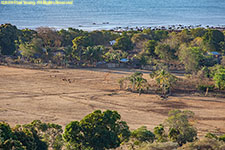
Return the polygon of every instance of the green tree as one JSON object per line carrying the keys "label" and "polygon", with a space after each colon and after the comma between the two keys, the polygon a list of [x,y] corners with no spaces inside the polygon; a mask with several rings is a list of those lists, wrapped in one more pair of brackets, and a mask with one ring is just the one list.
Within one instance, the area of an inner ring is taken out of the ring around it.
{"label": "green tree", "polygon": [[27,124],[23,125],[18,125],[13,129],[16,139],[22,143],[26,148],[28,150],[34,150],[32,149],[41,150],[47,150],[48,148],[47,142],[44,141],[42,137],[38,134],[38,132],[32,124]]}
{"label": "green tree", "polygon": [[193,142],[197,137],[197,132],[195,128],[191,125],[189,120],[194,117],[194,113],[190,111],[173,110],[171,111],[170,111],[168,115],[169,115],[168,119],[165,120],[166,124],[169,128],[169,131],[168,136],[171,141],[176,142],[180,145],[182,145],[186,143],[187,142]]}
{"label": "green tree", "polygon": [[191,32],[187,29],[182,30],[180,33],[177,34],[177,35],[180,42],[181,43],[189,43],[192,39]]}
{"label": "green tree", "polygon": [[120,36],[122,37],[117,38],[115,44],[113,46],[114,51],[115,50],[119,50],[128,51],[133,49],[133,44],[129,36],[125,34],[125,35]]}
{"label": "green tree", "polygon": [[160,43],[156,46],[155,51],[155,55],[156,53],[159,57],[160,58],[164,60],[169,61],[173,59],[175,59],[175,53],[174,49],[171,49],[169,45],[161,43]]}
{"label": "green tree", "polygon": [[225,69],[220,68],[220,69],[217,70],[213,78],[213,79],[215,82],[215,86],[220,90],[225,88]]}
{"label": "green tree", "polygon": [[134,91],[135,91],[139,92],[139,96],[144,90],[148,90],[148,84],[146,79],[144,78],[143,77],[143,73],[139,72],[135,72],[135,73],[128,77],[123,78],[119,80],[120,87],[122,88],[124,85],[125,81],[129,81],[130,85],[132,86],[131,90]]}
{"label": "green tree", "polygon": [[156,41],[158,41],[168,38],[168,31],[162,30],[157,30],[153,32],[152,39]]}
{"label": "green tree", "polygon": [[135,79],[135,84],[134,82],[136,90],[139,92],[139,95],[143,92],[146,87],[147,83],[147,80],[145,79],[141,76],[137,76]]}
{"label": "green tree", "polygon": [[14,26],[10,24],[3,24],[1,25],[0,26],[0,51],[2,55],[13,55],[16,49],[16,42],[14,41],[18,41],[18,34],[19,30]]}
{"label": "green tree", "polygon": [[93,44],[89,36],[78,36],[80,37],[76,37],[72,42],[73,42],[73,52],[72,52],[74,57],[80,62],[82,61],[82,54],[87,47],[89,46],[93,46]]}
{"label": "green tree", "polygon": [[199,37],[203,37],[207,31],[206,29],[202,28],[195,28],[197,29],[192,29],[190,30],[193,37],[195,38]]}
{"label": "green tree", "polygon": [[44,53],[43,48],[43,41],[39,38],[35,38],[29,43],[23,43],[19,45],[19,49],[21,52],[22,56],[28,57],[28,58],[37,56],[39,57],[43,56]]}
{"label": "green tree", "polygon": [[76,37],[88,35],[88,33],[84,31],[77,29],[72,28],[68,28],[68,30],[60,29],[62,30],[58,31],[58,35],[60,36],[61,41],[61,45],[65,47],[71,46],[73,45],[72,40],[76,38]]}
{"label": "green tree", "polygon": [[30,124],[24,126],[31,128],[30,129],[36,130],[37,134],[41,139],[43,141],[47,143],[48,147],[53,149],[54,150],[58,150],[62,149],[63,144],[62,133],[63,133],[62,126],[58,125],[59,124],[48,123],[44,123],[39,120],[35,120],[30,123]]}
{"label": "green tree", "polygon": [[0,149],[7,150],[47,150],[47,148],[48,148],[46,143],[40,140],[40,138],[37,134],[36,130],[34,130],[31,128],[27,127],[23,127],[19,125],[18,125],[12,130],[9,125],[4,123],[0,123]]}
{"label": "green tree", "polygon": [[13,148],[17,150],[23,150],[22,144],[19,142],[15,140],[14,135],[9,125],[5,123],[0,123],[0,149],[5,150],[13,149]]}
{"label": "green tree", "polygon": [[133,35],[131,39],[131,41],[135,44],[139,43],[140,42],[145,41],[149,39],[149,36],[147,34],[143,33],[137,33]]}
{"label": "green tree", "polygon": [[150,77],[154,79],[155,79],[156,82],[160,88],[163,97],[166,98],[166,95],[171,93],[171,89],[174,84],[176,83],[177,79],[176,77],[169,72],[162,69],[163,70],[156,71],[150,74]]}
{"label": "green tree", "polygon": [[93,42],[93,45],[104,45],[108,43],[110,41],[106,41],[108,40],[104,38],[104,35],[102,31],[93,31],[89,33],[91,41]]}
{"label": "green tree", "polygon": [[208,50],[213,51],[218,51],[220,50],[220,46],[219,44],[224,41],[224,35],[221,31],[217,30],[208,30],[203,37],[203,39],[205,43],[206,45],[207,43],[208,49]]}
{"label": "green tree", "polygon": [[37,32],[34,30],[29,29],[25,28],[27,29],[22,29],[20,33],[19,31],[19,38],[18,36],[19,40],[19,43],[24,43],[28,42],[28,43],[32,41],[33,38],[37,38]]}
{"label": "green tree", "polygon": [[129,53],[119,50],[109,50],[108,52],[103,55],[104,60],[107,62],[116,62],[114,61],[118,62],[123,58],[127,58],[128,54]]}
{"label": "green tree", "polygon": [[185,70],[188,72],[192,72],[196,73],[200,68],[201,64],[202,61],[203,63],[204,55],[203,57],[203,52],[200,48],[196,47],[187,47],[183,45],[180,49],[179,54],[179,58],[184,65],[185,66]]}
{"label": "green tree", "polygon": [[144,45],[144,53],[145,53],[150,56],[154,56],[152,57],[156,56],[155,52],[155,48],[157,44],[156,41],[152,40],[147,41]]}
{"label": "green tree", "polygon": [[103,58],[103,53],[105,52],[105,48],[102,46],[96,46],[90,47],[90,46],[86,48],[83,53],[84,60],[88,61],[91,65],[92,64],[102,60]]}
{"label": "green tree", "polygon": [[126,123],[127,122],[121,121],[120,120],[120,115],[115,111],[111,111],[109,110],[102,112],[99,110],[97,110],[83,118],[80,122],[76,121],[73,121],[66,126],[63,136],[68,145],[66,146],[70,149],[75,149],[82,150],[86,149],[101,150],[119,147],[121,143],[129,138],[130,134],[129,128]]}

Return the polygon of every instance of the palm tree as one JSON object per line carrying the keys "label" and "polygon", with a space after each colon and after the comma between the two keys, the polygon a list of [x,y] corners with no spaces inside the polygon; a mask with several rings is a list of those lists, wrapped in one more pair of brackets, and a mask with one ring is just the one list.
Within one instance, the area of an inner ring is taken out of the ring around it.
{"label": "palm tree", "polygon": [[104,47],[100,46],[96,46],[92,47],[88,46],[90,47],[87,47],[83,53],[83,56],[85,60],[89,61],[90,64],[93,64],[95,61],[95,63],[101,60],[102,60],[102,56],[104,51]]}
{"label": "palm tree", "polygon": [[135,83],[135,87],[139,93],[140,96],[141,94],[145,88],[147,83],[147,80],[142,77],[138,76],[139,77],[136,77]]}
{"label": "palm tree", "polygon": [[149,89],[148,88],[147,80],[142,77],[143,75],[143,73],[139,72],[135,72],[135,73],[128,77],[120,79],[119,81],[120,87],[121,89],[123,86],[125,81],[129,81],[132,87],[131,90],[133,91],[137,91],[139,92],[139,96],[145,89]]}
{"label": "palm tree", "polygon": [[163,70],[157,71],[156,71],[150,74],[150,77],[156,80],[157,83],[161,90],[162,94],[162,95],[165,99],[167,97],[167,93],[169,96],[171,93],[171,87],[174,86],[172,85],[176,83],[177,79],[177,77],[176,77],[167,71],[166,71],[162,69]]}

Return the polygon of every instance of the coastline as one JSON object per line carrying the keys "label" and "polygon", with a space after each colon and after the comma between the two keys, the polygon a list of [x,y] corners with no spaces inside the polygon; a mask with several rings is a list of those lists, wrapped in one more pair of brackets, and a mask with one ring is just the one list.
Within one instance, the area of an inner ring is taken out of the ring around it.
{"label": "coastline", "polygon": [[[182,24],[168,25],[155,25],[149,26],[145,25],[141,26],[127,26],[111,25],[107,21],[107,24],[103,22],[102,24],[98,24],[94,23],[91,25],[87,26],[83,25],[68,27],[47,26],[37,26],[32,28],[28,27],[21,27],[17,25],[18,29],[26,29],[24,28],[34,29],[34,30],[40,27],[46,27],[53,28],[57,30],[72,28],[73,28],[85,31],[99,31],[104,30],[120,32],[127,31],[141,31],[145,29],[158,30],[177,31],[181,31],[185,29],[194,29],[199,28],[210,29],[214,29],[224,31],[225,29],[225,24],[223,25],[203,25],[199,24],[195,25],[186,25]],[[14,23],[13,25],[15,25]]]}

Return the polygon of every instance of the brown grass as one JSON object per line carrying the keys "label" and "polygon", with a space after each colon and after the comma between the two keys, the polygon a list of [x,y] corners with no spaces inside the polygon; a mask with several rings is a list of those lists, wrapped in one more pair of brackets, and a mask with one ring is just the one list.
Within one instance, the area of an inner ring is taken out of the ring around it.
{"label": "brown grass", "polygon": [[[97,109],[105,110],[109,109],[118,111],[121,115],[123,120],[126,120],[131,129],[134,129],[144,125],[148,127],[151,131],[158,124],[163,122],[166,117],[167,119],[167,113],[172,109],[192,110],[197,115],[194,124],[198,129],[200,136],[210,131],[225,133],[225,98],[201,97],[188,94],[177,94],[174,96],[169,97],[167,101],[160,100],[159,96],[152,94],[143,94],[140,96],[136,93],[132,93],[119,90],[119,85],[117,81],[121,78],[131,74],[137,70],[119,69],[115,70],[99,69],[56,69],[36,70],[5,67],[0,65],[0,121],[4,121],[9,123],[12,125],[28,123],[35,119],[39,119],[45,122],[57,123],[64,126],[73,120],[80,120],[86,115]],[[144,77],[149,80],[148,71],[144,71]]]}

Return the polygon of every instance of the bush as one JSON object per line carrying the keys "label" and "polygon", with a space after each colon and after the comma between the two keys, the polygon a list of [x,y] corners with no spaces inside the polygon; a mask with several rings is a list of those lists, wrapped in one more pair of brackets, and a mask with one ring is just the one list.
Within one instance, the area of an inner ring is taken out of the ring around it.
{"label": "bush", "polygon": [[198,140],[194,142],[190,143],[188,143],[184,145],[180,148],[178,149],[181,150],[223,150],[219,148],[224,144],[215,139],[206,138],[204,139]]}
{"label": "bush", "polygon": [[218,69],[213,78],[213,79],[215,82],[215,86],[220,90],[224,89],[225,87],[225,69]]}
{"label": "bush", "polygon": [[219,138],[214,134],[209,132],[209,134],[208,132],[205,136],[206,138],[215,139],[217,140]]}
{"label": "bush", "polygon": [[197,89],[202,92],[206,92],[208,88],[208,91],[213,91],[215,86],[213,85],[209,85],[199,84],[201,85],[197,85]]}
{"label": "bush", "polygon": [[151,131],[147,130],[147,127],[145,126],[143,126],[135,130],[131,133],[131,137],[137,139],[139,143],[140,142],[151,142],[152,144],[153,140],[154,142],[155,136]]}
{"label": "bush", "polygon": [[164,126],[161,124],[157,126],[154,128],[154,133],[157,140],[157,142],[166,142],[167,141],[167,137],[165,133]]}
{"label": "bush", "polygon": [[212,67],[209,67],[209,71],[210,75],[209,73],[211,79],[212,78],[214,77],[216,72],[217,72],[217,70],[221,69],[225,69],[225,67],[222,65],[216,65]]}
{"label": "bush", "polygon": [[138,149],[139,150],[174,150],[178,148],[179,147],[177,143],[170,142],[166,142],[164,143],[144,143],[141,145],[140,146]]}
{"label": "bush", "polygon": [[225,134],[221,136],[219,136],[219,140],[225,142]]}

